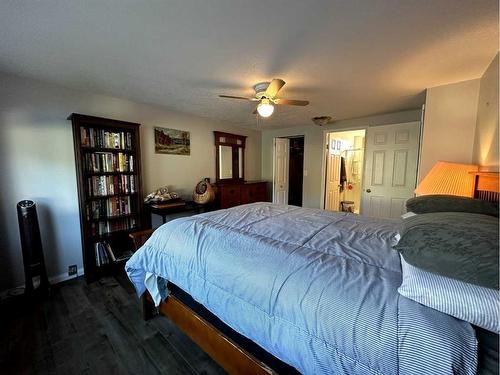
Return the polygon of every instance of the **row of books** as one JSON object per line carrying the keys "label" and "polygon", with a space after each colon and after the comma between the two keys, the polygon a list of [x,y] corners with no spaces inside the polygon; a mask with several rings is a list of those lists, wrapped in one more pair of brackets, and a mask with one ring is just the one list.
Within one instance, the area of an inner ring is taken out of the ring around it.
{"label": "row of books", "polygon": [[125,153],[99,152],[94,153],[86,153],[84,158],[85,162],[85,171],[97,173],[102,172],[134,172],[134,159],[133,155],[123,154]]}
{"label": "row of books", "polygon": [[131,217],[130,218],[126,218],[109,221],[108,220],[95,222],[94,221],[91,225],[92,236],[103,235],[118,231],[132,229],[136,228],[137,224],[135,218]]}
{"label": "row of books", "polygon": [[92,176],[87,179],[89,196],[94,197],[111,195],[123,193],[123,194],[132,193],[136,193],[136,182],[135,175],[121,175],[117,176]]}
{"label": "row of books", "polygon": [[86,208],[87,220],[105,218],[118,216],[132,214],[131,196],[125,196],[123,197],[113,197],[102,200],[96,200],[88,202]]}
{"label": "row of books", "polygon": [[128,150],[132,150],[132,134],[129,132],[110,132],[103,129],[85,128],[87,127],[80,127],[82,147],[105,148],[110,148]]}
{"label": "row of books", "polygon": [[95,256],[96,265],[99,267],[103,265],[127,259],[132,255],[131,251],[124,252],[118,256],[116,256],[109,243],[104,241],[102,242],[97,242],[94,244]]}

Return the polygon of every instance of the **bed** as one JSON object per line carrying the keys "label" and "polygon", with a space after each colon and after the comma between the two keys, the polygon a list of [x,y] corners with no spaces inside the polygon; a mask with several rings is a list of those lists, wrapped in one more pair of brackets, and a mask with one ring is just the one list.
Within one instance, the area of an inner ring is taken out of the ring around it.
{"label": "bed", "polygon": [[[126,269],[142,300],[144,317],[148,319],[158,312],[176,324],[228,372],[233,374],[306,373],[387,374],[473,374],[498,374],[498,335],[402,297],[396,291],[401,281],[401,260],[392,247],[398,240],[401,221],[369,219],[346,213],[337,213],[260,203],[177,220],[163,226],[152,235],[153,229],[132,234],[138,250],[127,264]],[[498,216],[498,173],[476,173],[475,198],[497,202],[494,206]]]}
{"label": "bed", "polygon": [[[188,295],[227,327],[250,340],[273,357],[303,373],[392,374],[475,374],[477,363],[477,340],[471,325],[400,296],[397,291],[401,281],[400,255],[391,248],[398,240],[398,220],[380,220],[347,213],[337,213],[264,203],[257,203],[175,220],[160,227],[127,264],[127,271],[140,296],[147,290],[161,312],[189,331],[191,325],[202,322],[206,332],[201,335],[211,336],[210,330],[221,331],[181,299],[169,294],[167,281]],[[274,370],[222,333],[219,340],[242,351],[247,363],[222,365],[230,372],[239,373],[270,372]],[[221,363],[233,356],[221,351],[217,341],[203,348]],[[206,341],[199,333],[192,333],[196,342]]]}

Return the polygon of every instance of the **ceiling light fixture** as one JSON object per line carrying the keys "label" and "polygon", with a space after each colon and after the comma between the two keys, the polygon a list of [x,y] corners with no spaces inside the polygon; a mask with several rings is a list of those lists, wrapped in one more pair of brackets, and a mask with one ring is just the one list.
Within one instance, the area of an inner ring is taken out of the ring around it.
{"label": "ceiling light fixture", "polygon": [[330,116],[315,116],[317,117],[313,117],[312,120],[314,123],[315,124],[319,126],[324,126],[332,122],[332,117]]}
{"label": "ceiling light fixture", "polygon": [[273,103],[272,105],[270,101],[271,100],[263,98],[257,107],[257,111],[261,117],[267,118],[267,117],[271,116],[274,110],[274,108]]}

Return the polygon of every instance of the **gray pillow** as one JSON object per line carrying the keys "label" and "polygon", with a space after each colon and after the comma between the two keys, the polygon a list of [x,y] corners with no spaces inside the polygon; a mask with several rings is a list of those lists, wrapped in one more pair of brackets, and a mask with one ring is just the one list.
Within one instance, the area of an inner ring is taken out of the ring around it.
{"label": "gray pillow", "polygon": [[464,212],[481,214],[499,217],[499,208],[498,203],[490,202],[482,200],[449,195],[426,195],[409,199],[406,204],[407,211],[413,212],[419,214],[437,212]]}
{"label": "gray pillow", "polygon": [[429,272],[484,287],[498,290],[499,286],[499,219],[491,216],[458,212],[439,212],[420,214],[403,220],[403,226],[400,240],[394,248],[401,253],[406,261],[411,265]]}

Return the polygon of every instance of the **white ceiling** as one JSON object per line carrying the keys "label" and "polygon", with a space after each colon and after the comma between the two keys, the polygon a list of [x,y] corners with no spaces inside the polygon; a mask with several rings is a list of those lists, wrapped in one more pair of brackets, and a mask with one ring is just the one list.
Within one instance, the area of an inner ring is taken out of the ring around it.
{"label": "white ceiling", "polygon": [[217,94],[252,95],[251,85],[276,77],[288,82],[280,94],[283,98],[310,99],[309,107],[279,107],[273,116],[258,126],[281,127],[309,124],[312,116],[327,115],[342,119],[420,107],[424,88],[480,77],[498,50],[498,0],[326,0],[322,1],[306,0],[184,0],[168,1],[110,0],[48,0],[44,1],[2,0],[0,4],[0,70],[54,82],[70,87],[118,96],[141,102],[159,104],[171,109],[246,126],[255,126],[254,103],[218,98]]}

